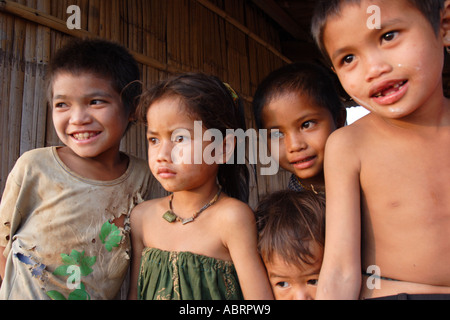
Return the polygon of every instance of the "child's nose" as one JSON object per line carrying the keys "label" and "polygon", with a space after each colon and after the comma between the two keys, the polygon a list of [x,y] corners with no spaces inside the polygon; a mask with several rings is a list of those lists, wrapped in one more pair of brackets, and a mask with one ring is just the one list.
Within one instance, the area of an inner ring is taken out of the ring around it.
{"label": "child's nose", "polygon": [[286,145],[288,152],[294,152],[299,151],[305,149],[307,145],[301,134],[291,134],[286,137]]}
{"label": "child's nose", "polygon": [[314,300],[315,298],[308,288],[300,287],[295,289],[292,300]]}
{"label": "child's nose", "polygon": [[388,73],[393,70],[392,69],[391,64],[389,64],[382,54],[372,54],[367,60],[366,65],[367,63],[366,82],[370,82],[378,78],[382,75],[386,73]]}
{"label": "child's nose", "polygon": [[162,162],[172,162],[172,149],[173,151],[172,143],[163,141],[160,145],[157,156],[157,161]]}
{"label": "child's nose", "polygon": [[77,125],[82,125],[91,122],[91,117],[90,115],[84,107],[80,105],[73,105],[71,106],[70,115],[70,121],[69,119],[70,124]]}

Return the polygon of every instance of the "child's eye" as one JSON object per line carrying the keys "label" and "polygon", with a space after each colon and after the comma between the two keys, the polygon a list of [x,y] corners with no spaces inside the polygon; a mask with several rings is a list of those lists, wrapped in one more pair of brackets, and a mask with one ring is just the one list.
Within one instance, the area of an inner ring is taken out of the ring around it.
{"label": "child's eye", "polygon": [[277,287],[285,288],[289,287],[289,283],[285,281],[282,281],[277,283],[276,284]]}
{"label": "child's eye", "polygon": [[342,59],[342,64],[346,65],[351,64],[354,60],[355,56],[354,58],[354,55],[351,54],[346,56]]}
{"label": "child's eye", "polygon": [[380,40],[387,42],[389,42],[395,39],[398,34],[398,32],[396,31],[390,31],[392,32],[388,32],[382,35],[382,39]]}
{"label": "child's eye", "polygon": [[171,141],[177,143],[186,143],[190,141],[191,139],[191,135],[188,129],[177,129],[172,133],[171,137]]}
{"label": "child's eye", "polygon": [[317,286],[318,284],[318,279],[309,279],[307,282],[308,285]]}
{"label": "child's eye", "polygon": [[55,103],[54,108],[63,108],[67,106],[64,102],[58,102],[60,103]]}
{"label": "child's eye", "polygon": [[153,145],[157,144],[158,140],[158,139],[153,137],[149,137],[148,140],[149,144]]}
{"label": "child's eye", "polygon": [[315,123],[314,121],[307,121],[302,124],[302,129],[309,129],[313,127]]}
{"label": "child's eye", "polygon": [[106,101],[98,99],[94,99],[96,100],[93,100],[89,103],[92,105],[101,105],[106,103]]}
{"label": "child's eye", "polygon": [[178,135],[174,136],[174,137],[173,141],[177,143],[185,143],[189,141],[189,137],[184,135]]}
{"label": "child's eye", "polygon": [[283,137],[284,135],[283,133],[278,130],[271,130],[270,134],[270,138],[273,139],[279,139]]}

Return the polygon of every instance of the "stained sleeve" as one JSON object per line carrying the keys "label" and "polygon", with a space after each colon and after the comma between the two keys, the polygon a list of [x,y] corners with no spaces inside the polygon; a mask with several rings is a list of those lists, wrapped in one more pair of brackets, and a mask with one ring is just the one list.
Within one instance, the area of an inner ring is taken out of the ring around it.
{"label": "stained sleeve", "polygon": [[0,247],[5,247],[4,256],[7,256],[10,250],[13,236],[21,222],[22,218],[20,213],[18,209],[17,202],[21,187],[16,181],[15,172],[18,170],[14,170],[9,174],[2,197],[0,205]]}

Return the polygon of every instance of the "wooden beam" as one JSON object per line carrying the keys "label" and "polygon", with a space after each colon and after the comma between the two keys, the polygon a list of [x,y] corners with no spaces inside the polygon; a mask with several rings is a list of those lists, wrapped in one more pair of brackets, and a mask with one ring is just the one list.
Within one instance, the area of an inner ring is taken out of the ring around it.
{"label": "wooden beam", "polygon": [[304,31],[296,21],[282,8],[273,0],[252,0],[252,2],[282,27],[286,31],[290,34],[296,39],[308,42],[312,42],[312,39],[309,33]]}
{"label": "wooden beam", "polygon": [[200,4],[206,8],[220,16],[229,23],[231,24],[255,41],[266,48],[270,51],[275,55],[287,63],[291,63],[292,61],[281,53],[275,48],[261,38],[250,30],[245,26],[235,19],[229,15],[224,11],[207,0],[195,0]]}
{"label": "wooden beam", "polygon": [[[0,0],[0,11],[8,13],[38,24],[77,38],[101,38],[98,36],[85,30],[79,29],[68,29],[66,22],[57,18],[40,11],[9,0]],[[152,67],[161,71],[165,71],[171,73],[176,73],[181,71],[166,64],[136,52],[130,50],[130,52],[139,63]]]}
{"label": "wooden beam", "polygon": [[[31,8],[10,0],[0,0],[0,12],[5,12],[17,16],[21,18],[77,38],[102,38],[97,35],[85,30],[77,29],[68,29],[66,22],[62,20],[38,10]],[[275,55],[287,63],[293,62],[281,53],[275,48],[262,39],[218,7],[206,0],[197,0],[200,4],[218,15],[234,26],[248,36],[270,51]],[[130,50],[129,51],[138,62],[144,65],[152,67],[158,70],[170,73],[175,73],[188,72],[197,70],[189,70],[185,69],[181,70],[137,52]],[[252,97],[241,94],[241,98],[249,102],[253,101]]]}
{"label": "wooden beam", "polygon": [[314,44],[301,41],[283,41],[281,44],[283,51],[289,53],[289,58],[295,61],[305,60],[310,61],[319,58],[323,57]]}
{"label": "wooden beam", "polygon": [[8,0],[0,0],[0,11],[9,13],[22,18],[28,21],[34,22],[38,24],[43,25],[50,28],[73,36],[82,37],[88,37],[92,35],[88,32],[83,30],[77,30],[75,29],[71,30],[67,28],[66,22],[44,13],[38,10],[34,9],[28,7],[12,1]]}

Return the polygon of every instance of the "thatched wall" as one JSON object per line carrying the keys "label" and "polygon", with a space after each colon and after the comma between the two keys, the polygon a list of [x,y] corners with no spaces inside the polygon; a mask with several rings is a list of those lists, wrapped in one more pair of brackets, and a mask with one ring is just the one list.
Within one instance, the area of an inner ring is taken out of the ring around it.
{"label": "thatched wall", "polygon": [[[50,108],[46,105],[44,82],[47,64],[56,50],[72,37],[100,37],[117,41],[132,51],[141,66],[143,82],[148,86],[171,73],[190,71],[201,71],[213,74],[230,83],[245,98],[248,127],[254,127],[251,110],[251,98],[259,82],[271,71],[290,61],[279,53],[280,44],[276,30],[262,13],[250,2],[243,0],[32,0],[0,1],[0,186],[2,194],[7,176],[17,159],[23,152],[35,148],[60,144],[52,125]],[[259,176],[252,181],[252,206],[256,203],[260,195],[285,187],[287,183],[287,174],[282,172],[276,176]],[[141,158],[146,158],[146,144],[143,127],[135,126],[124,139],[122,149]],[[65,24],[71,14],[66,11],[70,5],[77,5],[81,10],[81,30],[69,30]],[[155,194],[161,194],[161,188],[155,187]]]}

